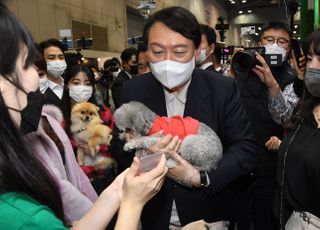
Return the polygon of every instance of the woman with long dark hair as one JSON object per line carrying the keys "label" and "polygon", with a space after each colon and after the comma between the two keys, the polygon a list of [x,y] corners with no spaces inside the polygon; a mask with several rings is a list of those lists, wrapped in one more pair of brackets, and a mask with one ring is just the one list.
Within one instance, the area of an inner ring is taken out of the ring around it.
{"label": "woman with long dark hair", "polygon": [[98,146],[96,153],[94,157],[90,154],[86,144],[76,143],[70,131],[71,119],[70,112],[73,106],[77,103],[86,102],[90,102],[99,107],[99,115],[104,125],[107,125],[112,130],[114,126],[114,119],[110,109],[103,105],[98,104],[95,99],[95,92],[96,86],[94,74],[90,68],[84,65],[80,64],[78,65],[73,65],[68,67],[66,72],[64,81],[65,85],[65,90],[68,96],[67,96],[65,101],[67,104],[66,109],[68,110],[63,112],[66,116],[65,129],[69,136],[74,150],[77,156],[78,163],[89,178],[98,194],[111,182],[114,177],[114,166],[112,158],[112,155],[109,150],[109,146],[104,144]]}
{"label": "woman with long dark hair", "polygon": [[283,140],[279,148],[279,156],[277,178],[278,192],[278,205],[280,224],[281,229],[295,230],[306,229],[320,229],[320,153],[320,83],[320,32],[317,31],[308,36],[304,43],[303,48],[306,58],[306,68],[304,81],[305,85],[305,89],[301,104],[298,108],[292,119],[292,127],[288,134]]}
{"label": "woman with long dark hair", "polygon": [[[46,98],[39,92],[38,74],[33,66],[35,48],[33,41],[28,31],[4,5],[0,2],[0,118],[0,229],[64,229],[67,223],[65,216],[62,198],[64,192],[61,188],[61,184],[57,182],[55,168],[48,167],[47,163],[33,152],[32,137],[41,143],[42,136],[34,135],[40,128],[42,108]],[[76,229],[104,229],[120,206],[120,209],[116,229],[137,229],[140,215],[143,206],[160,188],[167,170],[164,155],[157,167],[145,174],[139,176],[139,160],[135,159],[130,168],[116,178],[114,182],[104,191],[92,207],[72,228]],[[48,152],[43,148],[44,153],[50,156],[53,152]],[[46,139],[42,139],[43,142],[51,142]]]}

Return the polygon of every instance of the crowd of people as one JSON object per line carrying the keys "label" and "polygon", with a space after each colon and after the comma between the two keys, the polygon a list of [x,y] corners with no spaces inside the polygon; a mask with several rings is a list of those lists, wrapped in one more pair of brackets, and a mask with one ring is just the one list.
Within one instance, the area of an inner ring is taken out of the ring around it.
{"label": "crowd of people", "polygon": [[[80,59],[70,60],[59,40],[51,39],[35,44],[28,30],[7,8],[4,4],[0,3],[0,139],[0,228],[7,229],[163,229],[200,229],[263,230],[284,229],[289,230],[320,229],[320,166],[319,148],[320,103],[320,31],[313,32],[303,41],[299,57],[295,57],[291,44],[292,32],[289,26],[282,22],[272,21],[265,23],[260,34],[259,45],[265,49],[265,54],[279,55],[279,64],[272,66],[264,55],[258,52],[250,53],[256,62],[248,71],[240,71],[235,56],[247,52],[242,48],[236,48],[227,71],[221,64],[216,52],[217,38],[215,30],[208,25],[200,24],[191,12],[181,7],[164,8],[151,16],[144,27],[143,42],[136,48],[127,48],[120,54],[121,63],[116,57],[105,61],[102,72],[95,66],[84,65]],[[159,116],[174,117],[191,117],[203,123],[214,131],[220,139],[223,149],[223,156],[217,167],[209,171],[200,170],[178,154],[181,142],[177,136],[160,132],[154,134],[160,139],[146,150],[150,153],[163,153],[155,167],[143,173],[139,169],[144,161],[135,156],[135,151],[124,151],[123,131],[118,128],[112,113],[129,101],[140,101]],[[112,132],[112,142],[99,144],[92,153],[88,143],[79,142],[75,135],[87,129],[71,130],[73,106],[87,102],[92,103],[97,110],[99,123],[109,127]],[[93,156],[109,160],[102,163],[94,160]],[[174,166],[167,166],[170,158],[175,160]]]}

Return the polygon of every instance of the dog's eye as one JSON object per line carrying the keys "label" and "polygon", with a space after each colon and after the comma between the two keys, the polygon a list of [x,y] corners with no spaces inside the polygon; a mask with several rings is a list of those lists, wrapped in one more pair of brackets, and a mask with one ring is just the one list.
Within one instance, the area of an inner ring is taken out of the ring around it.
{"label": "dog's eye", "polygon": [[89,115],[92,116],[94,114],[90,112]]}
{"label": "dog's eye", "polygon": [[125,128],[125,132],[129,133],[130,132],[133,130],[129,128]]}
{"label": "dog's eye", "polygon": [[81,114],[85,114],[85,112],[83,111],[81,111]]}

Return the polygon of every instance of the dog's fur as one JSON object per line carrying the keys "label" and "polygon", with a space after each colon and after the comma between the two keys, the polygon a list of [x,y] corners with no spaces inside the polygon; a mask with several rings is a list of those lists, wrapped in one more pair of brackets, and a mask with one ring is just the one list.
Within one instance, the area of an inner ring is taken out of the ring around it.
{"label": "dog's fur", "polygon": [[[125,141],[124,150],[127,151],[135,149],[137,150],[142,149],[147,149],[161,138],[154,135],[146,136],[149,132],[157,115],[143,104],[135,101],[132,101],[123,105],[115,111],[114,115],[115,123],[119,130],[120,131],[119,138]],[[200,122],[200,124],[197,135],[189,135],[184,138],[181,145],[180,150],[181,157],[188,161],[199,170],[205,170],[209,171],[216,168],[222,157],[222,145],[220,139],[212,129],[203,123]]]}
{"label": "dog's fur", "polygon": [[[87,102],[81,102],[83,103],[78,103],[73,106],[71,113],[71,123],[70,130],[78,145],[79,144],[84,144],[88,146],[91,156],[89,162],[93,162],[92,157],[97,157],[95,155],[96,151],[96,147],[102,144],[110,145],[110,142],[112,138],[111,134],[112,130],[107,126],[102,124],[103,122],[100,117],[98,112],[100,108],[91,103]],[[82,151],[78,151],[78,156],[77,156],[79,164],[83,165],[85,160]],[[100,162],[95,162],[98,164]]]}

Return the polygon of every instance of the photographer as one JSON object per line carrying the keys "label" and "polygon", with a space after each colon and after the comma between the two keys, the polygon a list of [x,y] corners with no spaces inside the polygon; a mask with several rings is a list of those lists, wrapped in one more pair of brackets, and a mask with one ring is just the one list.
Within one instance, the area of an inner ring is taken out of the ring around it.
{"label": "photographer", "polygon": [[[290,41],[292,37],[292,33],[288,25],[281,22],[269,22],[264,25],[261,32],[260,43],[263,47],[258,47],[237,52],[232,59],[232,66],[245,108],[254,128],[255,136],[259,149],[260,155],[260,161],[251,178],[246,178],[247,182],[251,184],[249,190],[243,192],[250,197],[251,203],[253,210],[253,216],[255,228],[261,230],[268,229],[275,229],[272,216],[272,204],[274,193],[276,168],[277,162],[277,154],[264,146],[271,136],[283,137],[283,128],[273,120],[269,112],[268,107],[274,105],[270,102],[279,96],[286,86],[290,85],[296,77],[293,70],[290,66],[288,61],[288,57],[290,49]],[[247,207],[247,217],[235,217],[239,219],[238,229],[241,222],[248,224],[251,207]],[[242,229],[249,229],[244,224]],[[247,200],[242,203],[249,203]],[[240,215],[243,215],[243,210]]]}
{"label": "photographer", "polygon": [[[114,80],[117,76],[121,69],[120,68],[120,63],[118,59],[114,57],[114,58],[106,60],[104,63],[104,69],[102,73],[99,78],[96,78],[97,86],[97,90],[99,95],[103,102],[107,107],[110,107],[109,92],[109,90]],[[102,101],[101,100],[97,100],[100,101]]]}

